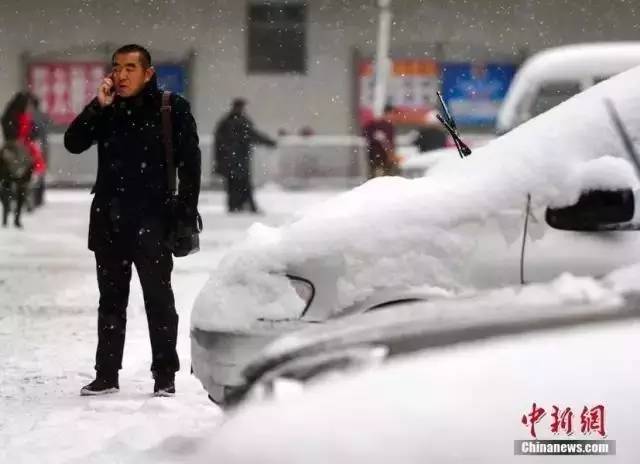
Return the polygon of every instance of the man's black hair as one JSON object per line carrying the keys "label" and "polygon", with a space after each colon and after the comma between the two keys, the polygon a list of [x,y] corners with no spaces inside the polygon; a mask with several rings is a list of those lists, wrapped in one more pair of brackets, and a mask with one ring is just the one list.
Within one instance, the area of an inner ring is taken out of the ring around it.
{"label": "man's black hair", "polygon": [[245,107],[247,102],[246,99],[239,97],[232,99],[232,107]]}
{"label": "man's black hair", "polygon": [[139,54],[141,64],[145,70],[152,66],[151,56],[148,50],[140,45],[134,44],[129,44],[119,48],[113,53],[112,58],[112,64],[115,64],[116,55],[121,54],[133,53],[138,52]]}
{"label": "man's black hair", "polygon": [[394,108],[392,104],[388,103],[384,106],[384,114],[390,113],[394,111],[395,108]]}

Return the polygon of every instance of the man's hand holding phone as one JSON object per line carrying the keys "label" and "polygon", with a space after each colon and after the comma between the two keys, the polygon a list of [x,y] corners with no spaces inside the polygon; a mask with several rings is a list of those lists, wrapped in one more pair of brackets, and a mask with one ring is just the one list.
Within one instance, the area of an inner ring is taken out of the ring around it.
{"label": "man's hand holding phone", "polygon": [[113,102],[115,94],[115,85],[112,74],[103,79],[102,83],[98,89],[97,96],[98,101],[101,107],[105,107],[111,105]]}

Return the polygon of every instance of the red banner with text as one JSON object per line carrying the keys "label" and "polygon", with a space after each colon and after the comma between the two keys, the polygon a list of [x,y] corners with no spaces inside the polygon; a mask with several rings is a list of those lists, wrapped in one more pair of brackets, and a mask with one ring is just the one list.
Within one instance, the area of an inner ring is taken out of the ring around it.
{"label": "red banner with text", "polygon": [[41,100],[41,110],[49,115],[55,125],[67,125],[79,114],[87,103],[96,96],[96,91],[107,71],[104,63],[88,62],[83,63],[45,62],[43,63],[31,63],[28,67],[28,81],[29,89]]}

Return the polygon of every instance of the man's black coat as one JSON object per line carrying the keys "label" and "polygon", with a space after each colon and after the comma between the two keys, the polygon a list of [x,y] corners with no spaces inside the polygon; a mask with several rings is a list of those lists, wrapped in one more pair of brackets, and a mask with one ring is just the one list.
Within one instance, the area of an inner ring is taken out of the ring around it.
{"label": "man's black coat", "polygon": [[232,111],[221,119],[215,130],[215,159],[214,164],[216,173],[229,178],[242,179],[249,178],[251,173],[251,160],[252,148],[254,144],[270,146],[275,146],[275,142],[267,136],[256,130],[251,120],[242,113]]}
{"label": "man's black coat", "polygon": [[[93,191],[95,195],[91,208],[89,234],[89,248],[94,251],[127,250],[139,245],[156,248],[162,244],[168,231],[170,213],[168,179],[160,111],[162,94],[154,76],[139,95],[129,98],[115,97],[112,105],[102,108],[95,98],[72,123],[66,132],[64,138],[65,146],[70,153],[80,154],[96,142],[98,146],[98,171]],[[177,216],[184,221],[193,222],[196,213],[200,187],[201,159],[197,129],[187,101],[179,96],[171,95],[174,156],[179,179]]]}

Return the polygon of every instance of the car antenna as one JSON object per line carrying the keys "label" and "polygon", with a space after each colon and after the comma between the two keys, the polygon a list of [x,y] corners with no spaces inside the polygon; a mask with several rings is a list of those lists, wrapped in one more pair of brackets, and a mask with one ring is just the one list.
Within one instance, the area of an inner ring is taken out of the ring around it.
{"label": "car antenna", "polygon": [[470,155],[472,151],[461,139],[458,132],[457,126],[444,100],[440,91],[436,91],[443,112],[445,116],[443,117],[440,113],[435,116],[445,128],[453,139],[459,154],[462,159]]}
{"label": "car antenna", "polygon": [[640,177],[640,156],[635,148],[630,136],[623,124],[621,119],[611,99],[605,98],[604,102],[608,112],[613,122],[615,128],[623,142],[623,145],[636,170],[637,175]]}

